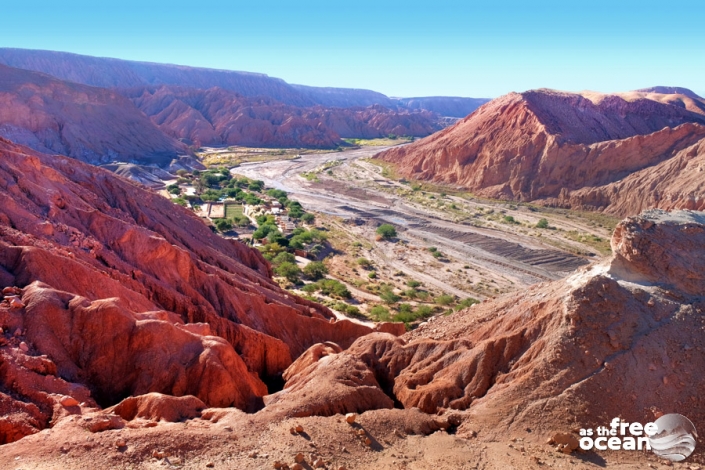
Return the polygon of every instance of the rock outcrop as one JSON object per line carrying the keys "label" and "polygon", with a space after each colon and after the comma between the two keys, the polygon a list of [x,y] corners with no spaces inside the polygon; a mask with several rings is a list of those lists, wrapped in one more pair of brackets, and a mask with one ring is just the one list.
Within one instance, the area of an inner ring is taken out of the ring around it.
{"label": "rock outcrop", "polygon": [[287,403],[287,412],[328,413],[319,394],[306,384],[318,383],[320,389],[335,391],[327,403],[336,404],[336,413],[382,408],[389,402],[377,398],[370,405],[374,387],[405,409],[416,407],[427,413],[463,412],[459,434],[480,427],[486,435],[526,434],[526,428],[540,435],[550,435],[553,431],[603,425],[616,415],[628,422],[649,422],[662,413],[684,413],[699,427],[705,426],[705,400],[700,392],[705,384],[705,340],[701,333],[705,307],[702,296],[705,285],[705,220],[702,213],[650,211],[619,223],[612,240],[615,256],[611,263],[584,268],[565,280],[534,286],[526,291],[481,304],[446,317],[438,317],[430,324],[398,338],[380,332],[361,337],[346,351],[321,355],[321,359],[295,374],[277,399],[263,410],[279,411]]}
{"label": "rock outcrop", "polygon": [[205,403],[193,396],[187,395],[178,397],[156,393],[151,393],[143,395],[129,397],[122,401],[118,404],[105,410],[106,413],[113,413],[128,421],[139,419],[155,421],[177,422],[198,417],[206,407]]}
{"label": "rock outcrop", "polygon": [[0,139],[0,284],[4,298],[0,304],[0,407],[4,412],[0,422],[0,441],[8,442],[51,425],[65,413],[113,405],[130,396],[155,392],[176,396],[193,395],[208,406],[234,406],[250,411],[258,409],[268,391],[266,383],[275,383],[287,367],[311,345],[331,340],[343,348],[373,329],[347,321],[336,321],[328,308],[288,294],[271,279],[271,267],[257,251],[217,235],[189,211],[106,171],[65,157],[44,155]]}
{"label": "rock outcrop", "polygon": [[44,74],[0,65],[0,136],[42,152],[63,154],[89,163],[98,164],[115,160],[166,165],[179,154],[187,153],[186,146],[163,133],[126,98],[114,91],[59,80]]}
{"label": "rock outcrop", "polygon": [[[653,207],[676,208],[697,208],[690,199],[703,200],[703,187],[690,195],[682,194],[678,176],[671,176],[656,194],[645,182],[651,171],[662,174],[669,171],[658,167],[677,157],[681,168],[702,153],[698,145],[705,137],[705,100],[682,95],[635,92],[611,95],[592,93],[575,94],[544,90],[535,90],[519,94],[513,93],[492,101],[455,125],[427,138],[406,146],[391,149],[378,155],[379,159],[398,164],[400,174],[407,177],[436,181],[461,186],[481,196],[605,210],[621,215],[633,214],[646,207],[635,207],[634,200],[647,198]],[[623,182],[633,176],[640,181],[631,187],[621,186],[622,191],[607,186]]]}

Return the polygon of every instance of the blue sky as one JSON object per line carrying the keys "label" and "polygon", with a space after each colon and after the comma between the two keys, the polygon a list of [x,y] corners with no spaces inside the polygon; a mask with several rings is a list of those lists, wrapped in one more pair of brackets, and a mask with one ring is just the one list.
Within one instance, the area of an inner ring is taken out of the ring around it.
{"label": "blue sky", "polygon": [[453,95],[491,98],[508,92],[543,87],[571,90],[619,91],[657,85],[685,86],[705,96],[705,0],[655,2],[626,0],[454,1],[282,1],[219,2],[207,0],[157,2],[151,1],[33,1],[29,0],[3,5],[0,46],[69,51],[83,54],[266,73],[296,84],[368,88],[393,96]]}

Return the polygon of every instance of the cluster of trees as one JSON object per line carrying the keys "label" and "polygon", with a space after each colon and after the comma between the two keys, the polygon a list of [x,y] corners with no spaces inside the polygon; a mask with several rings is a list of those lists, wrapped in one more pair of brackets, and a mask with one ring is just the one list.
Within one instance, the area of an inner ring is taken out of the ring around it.
{"label": "cluster of trees", "polygon": [[[309,230],[302,227],[298,227],[293,230],[289,239],[284,235],[276,224],[273,216],[269,215],[263,215],[256,219],[259,226],[257,230],[253,233],[253,239],[258,240],[266,240],[265,246],[268,244],[277,243],[280,247],[303,250],[306,249],[315,255],[324,249],[322,244],[327,240],[326,234],[320,230],[314,228]],[[263,251],[271,251],[271,249],[264,247]]]}
{"label": "cluster of trees", "polygon": [[219,170],[209,170],[199,173],[197,182],[195,184],[199,193],[201,200],[206,201],[217,201],[223,198],[228,198],[238,200],[250,205],[262,204],[262,200],[258,195],[264,188],[264,182],[260,180],[254,180],[244,177],[234,178],[227,169],[221,169]]}
{"label": "cluster of trees", "polygon": [[[326,282],[333,280],[322,279],[328,272],[326,267],[321,261],[314,261],[308,264],[301,270],[296,263],[295,257],[293,254],[283,251],[276,255],[272,260],[273,269],[275,274],[285,278],[289,281],[296,284],[300,283],[302,277],[315,281]],[[306,288],[314,284],[308,284]]]}
{"label": "cluster of trees", "polygon": [[[344,284],[334,279],[321,279],[313,283],[308,284],[302,288],[303,291],[309,293],[319,292],[323,295],[330,296],[335,298],[346,299],[351,298],[351,293]],[[312,264],[311,262],[306,268]]]}
{"label": "cluster of trees", "polygon": [[[172,199],[175,203],[186,207],[190,201],[194,205],[204,202],[214,202],[224,198],[234,199],[252,205],[262,204],[262,200],[258,195],[264,188],[264,181],[254,180],[244,177],[237,178],[232,176],[227,167],[202,171],[195,170],[190,174],[184,170],[177,171],[179,178],[176,183],[167,186],[167,192],[179,197]],[[215,221],[216,228],[220,231],[225,231],[230,229],[234,226],[246,227],[251,223],[245,215],[237,215],[232,217]],[[197,194],[189,195],[184,195],[179,184],[193,183]]]}
{"label": "cluster of trees", "polygon": [[[288,194],[284,191],[276,189],[270,189],[264,192],[265,188],[264,182],[260,180],[253,180],[246,177],[234,177],[227,168],[218,168],[204,171],[195,170],[190,174],[184,170],[179,170],[177,183],[167,186],[167,190],[178,197],[172,200],[181,206],[188,206],[188,201],[197,204],[201,202],[214,202],[225,198],[237,200],[248,205],[258,205],[263,203],[262,198],[264,194],[279,201],[288,211],[287,215],[294,219],[300,219],[307,224],[314,224],[315,216],[305,211],[299,202],[288,198]],[[251,223],[245,215],[237,215],[229,218],[214,220],[216,228],[220,231],[226,231],[235,226],[245,227]],[[192,183],[196,189],[196,195],[183,195],[179,184]],[[272,231],[270,226],[257,233],[262,238]],[[270,225],[274,225],[274,218],[271,216]],[[285,242],[283,246],[288,246]]]}

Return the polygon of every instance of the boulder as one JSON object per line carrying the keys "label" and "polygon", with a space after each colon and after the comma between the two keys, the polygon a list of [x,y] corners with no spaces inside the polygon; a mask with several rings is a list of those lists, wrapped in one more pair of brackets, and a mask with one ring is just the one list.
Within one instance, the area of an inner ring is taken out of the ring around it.
{"label": "boulder", "polygon": [[206,407],[205,403],[191,395],[175,397],[158,393],[150,393],[148,394],[127,398],[116,405],[105,410],[108,413],[114,413],[127,421],[131,421],[138,418],[155,421],[177,422],[198,417]]}

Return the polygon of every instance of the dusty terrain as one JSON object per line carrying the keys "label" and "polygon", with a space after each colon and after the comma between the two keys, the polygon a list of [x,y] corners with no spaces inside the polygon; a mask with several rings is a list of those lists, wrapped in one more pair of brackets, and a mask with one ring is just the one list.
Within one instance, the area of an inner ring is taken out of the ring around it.
{"label": "dusty terrain", "polygon": [[[409,279],[415,279],[437,292],[466,297],[484,298],[526,287],[540,281],[561,278],[578,267],[600,259],[610,252],[607,242],[589,244],[593,240],[608,240],[611,228],[609,217],[605,224],[581,215],[473,198],[463,194],[441,196],[442,192],[436,189],[417,191],[385,175],[384,169],[365,160],[383,148],[364,148],[357,150],[327,154],[303,155],[300,159],[246,163],[234,169],[234,173],[264,180],[267,186],[285,190],[302,203],[306,209],[320,214],[319,220],[329,231],[329,238],[341,255],[330,259],[336,277],[355,287],[367,281],[368,271],[356,270],[355,261],[361,257],[370,259],[381,278],[401,286]],[[401,243],[377,242],[374,229],[381,223],[391,223],[397,227]],[[535,224],[544,217],[549,221],[550,230],[535,229]],[[446,256],[440,262],[427,250],[434,246]],[[516,223],[504,223],[504,216],[512,216]],[[393,276],[401,271],[405,276]]]}
{"label": "dusty terrain", "polygon": [[[7,442],[43,429],[57,418],[55,407],[65,396],[90,406],[111,406],[127,396],[153,392],[195,396],[207,405],[232,405],[252,411],[262,406],[262,398],[280,379],[282,373],[308,346],[328,339],[345,346],[374,329],[347,321],[337,321],[330,310],[284,291],[271,280],[271,267],[256,250],[216,235],[191,212],[106,171],[59,156],[46,156],[0,139],[0,279],[6,300],[0,308],[1,344],[10,346],[1,352],[2,406],[13,410],[0,421],[0,441]],[[18,430],[11,423],[24,422]]]}
{"label": "dusty terrain", "polygon": [[[461,186],[477,195],[519,201],[540,201],[544,204],[594,210],[605,210],[620,216],[631,215],[646,207],[703,209],[705,202],[702,185],[680,182],[693,171],[688,162],[702,155],[700,143],[705,136],[705,99],[683,95],[636,92],[608,95],[589,92],[578,94],[541,89],[505,95],[485,105],[455,125],[409,146],[390,149],[377,157],[394,165],[401,176]],[[631,178],[630,191],[619,191],[627,187],[614,187]],[[660,183],[658,192],[651,186],[657,179]]]}
{"label": "dusty terrain", "polygon": [[[213,408],[193,397],[176,398],[152,393],[125,400],[112,409],[100,410],[81,386],[59,392],[61,379],[36,381],[42,377],[52,377],[52,366],[60,356],[37,339],[36,323],[26,323],[27,333],[4,336],[2,371],[4,388],[9,374],[14,374],[16,384],[31,382],[37,391],[59,386],[43,400],[55,399],[51,427],[0,447],[0,459],[12,468],[84,468],[88,465],[115,468],[277,468],[416,469],[449,468],[485,469],[596,468],[701,468],[702,451],[689,458],[686,464],[666,464],[648,452],[560,453],[545,441],[557,431],[570,432],[579,427],[603,424],[616,415],[630,421],[649,422],[661,413],[682,412],[701,429],[705,424],[700,390],[703,386],[702,291],[705,286],[705,220],[699,212],[651,212],[620,222],[612,239],[614,259],[581,269],[565,280],[538,284],[522,292],[506,295],[447,317],[439,316],[400,338],[384,333],[367,333],[345,349],[333,343],[315,344],[285,371],[283,390],[264,396],[264,409],[249,414],[234,408]],[[24,311],[33,307],[39,286],[35,283],[27,288],[6,290],[1,310],[6,322],[15,316],[34,319]],[[13,413],[32,413],[19,399],[26,389],[2,392]],[[5,434],[21,425],[7,413],[1,423]]]}

